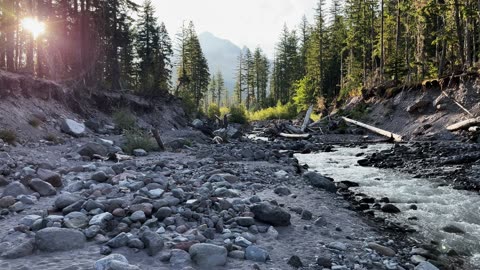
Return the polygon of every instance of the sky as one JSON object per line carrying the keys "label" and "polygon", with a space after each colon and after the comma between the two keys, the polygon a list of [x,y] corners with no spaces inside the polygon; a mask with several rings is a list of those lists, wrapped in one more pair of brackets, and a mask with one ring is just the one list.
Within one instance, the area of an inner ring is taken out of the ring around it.
{"label": "sky", "polygon": [[[155,7],[159,20],[164,22],[171,36],[175,35],[181,27],[183,22],[187,25],[190,20],[194,22],[197,34],[208,31],[220,38],[227,39],[240,47],[246,46],[252,49],[259,46],[265,51],[268,56],[273,58],[275,45],[279,38],[280,33],[285,22],[290,29],[298,26],[303,15],[306,15],[309,22],[313,22],[314,10],[317,4],[318,0],[167,0],[151,0]],[[137,0],[138,3],[143,0]]]}

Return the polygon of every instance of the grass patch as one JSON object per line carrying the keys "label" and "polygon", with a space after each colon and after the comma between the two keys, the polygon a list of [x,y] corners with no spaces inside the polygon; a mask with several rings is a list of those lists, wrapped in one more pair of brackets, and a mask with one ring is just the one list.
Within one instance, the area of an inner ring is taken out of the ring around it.
{"label": "grass patch", "polygon": [[152,151],[156,149],[157,149],[157,145],[153,138],[147,133],[140,130],[127,130],[125,133],[125,138],[126,140],[123,146],[123,150],[127,153],[132,154],[134,149],[142,149],[148,152]]}
{"label": "grass patch", "polygon": [[121,109],[113,113],[113,121],[117,128],[119,128],[123,130],[128,130],[135,129],[136,125],[136,118],[132,112],[127,109]]}
{"label": "grass patch", "polygon": [[32,127],[37,128],[42,124],[42,121],[36,117],[32,117],[28,122]]}
{"label": "grass patch", "polygon": [[0,130],[0,139],[9,144],[13,145],[16,143],[17,139],[17,135],[15,131],[11,130]]}

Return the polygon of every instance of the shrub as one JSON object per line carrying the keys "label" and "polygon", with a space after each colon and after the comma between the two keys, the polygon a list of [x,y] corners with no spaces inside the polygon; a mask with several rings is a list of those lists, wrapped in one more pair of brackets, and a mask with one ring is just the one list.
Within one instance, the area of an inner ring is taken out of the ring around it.
{"label": "shrub", "polygon": [[207,111],[207,115],[209,119],[215,119],[215,116],[221,116],[220,111],[220,109],[217,104],[213,103],[211,104],[210,104]]}
{"label": "shrub", "polygon": [[297,112],[297,108],[295,104],[289,103],[283,105],[279,102],[277,106],[264,109],[255,112],[249,113],[249,120],[254,121],[270,120],[281,119],[287,119],[287,120],[296,118],[298,113]]}
{"label": "shrub", "polygon": [[32,127],[37,128],[41,125],[42,121],[36,117],[32,117],[28,122]]}
{"label": "shrub", "polygon": [[127,153],[132,154],[134,149],[142,149],[146,151],[151,151],[156,149],[157,147],[156,143],[152,137],[147,133],[143,131],[139,130],[130,129],[125,132],[125,138],[126,140],[123,146],[123,150]]}
{"label": "shrub", "polygon": [[132,112],[127,109],[121,109],[113,113],[113,120],[116,126],[117,127],[121,129],[126,130],[134,129],[136,126],[136,118],[133,114]]}
{"label": "shrub", "polygon": [[246,111],[244,106],[242,105],[231,105],[229,109],[230,116],[229,118],[229,122],[241,124],[245,124],[248,122],[247,117]]}
{"label": "shrub", "polygon": [[11,130],[1,130],[0,133],[0,139],[9,144],[15,145],[14,144],[16,143],[17,139],[17,135],[15,131]]}
{"label": "shrub", "polygon": [[61,143],[61,139],[60,139],[55,135],[51,133],[50,133],[44,136],[44,138],[45,140],[56,144]]}

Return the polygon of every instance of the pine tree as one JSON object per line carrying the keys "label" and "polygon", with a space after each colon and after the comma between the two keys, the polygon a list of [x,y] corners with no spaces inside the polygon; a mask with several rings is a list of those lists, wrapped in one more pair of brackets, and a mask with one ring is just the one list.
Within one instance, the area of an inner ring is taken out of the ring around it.
{"label": "pine tree", "polygon": [[216,80],[217,80],[216,85],[216,95],[217,99],[216,104],[217,102],[218,107],[221,107],[221,100],[223,95],[226,90],[225,86],[225,82],[222,74],[221,71],[217,71]]}

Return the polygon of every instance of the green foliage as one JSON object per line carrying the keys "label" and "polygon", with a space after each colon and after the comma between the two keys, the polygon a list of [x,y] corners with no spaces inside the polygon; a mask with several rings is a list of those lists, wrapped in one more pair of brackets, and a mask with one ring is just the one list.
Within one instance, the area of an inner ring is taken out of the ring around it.
{"label": "green foliage", "polygon": [[14,145],[16,143],[17,139],[17,135],[15,131],[13,130],[5,129],[7,130],[0,130],[0,139],[7,143]]}
{"label": "green foliage", "polygon": [[32,117],[28,122],[32,127],[37,128],[42,124],[42,121],[36,117]]}
{"label": "green foliage", "polygon": [[292,119],[296,118],[298,113],[296,105],[292,103],[288,103],[283,105],[279,102],[277,106],[264,109],[255,112],[249,113],[248,117],[250,121],[273,120],[278,119]]}
{"label": "green foliage", "polygon": [[235,123],[241,124],[245,124],[248,122],[246,110],[244,106],[242,105],[234,105],[229,107],[229,115],[230,113],[229,121]]}
{"label": "green foliage", "polygon": [[216,105],[218,104],[213,103],[209,105],[207,113],[208,118],[213,119],[215,119],[215,116],[220,116],[220,108]]}
{"label": "green foliage", "polygon": [[298,81],[294,84],[295,90],[296,88],[295,95],[293,98],[294,102],[298,109],[303,110],[307,110],[310,105],[314,104],[316,100],[315,93],[315,87],[313,86],[313,82],[309,77],[305,76],[304,78]]}
{"label": "green foliage", "polygon": [[132,112],[130,110],[123,108],[113,113],[113,120],[116,127],[125,130],[135,129],[136,127],[136,118]]}
{"label": "green foliage", "polygon": [[122,148],[127,153],[132,154],[134,149],[142,149],[148,152],[148,151],[152,151],[156,149],[157,145],[153,138],[147,133],[143,131],[136,129],[130,129],[132,130],[127,130],[125,133],[125,142]]}

